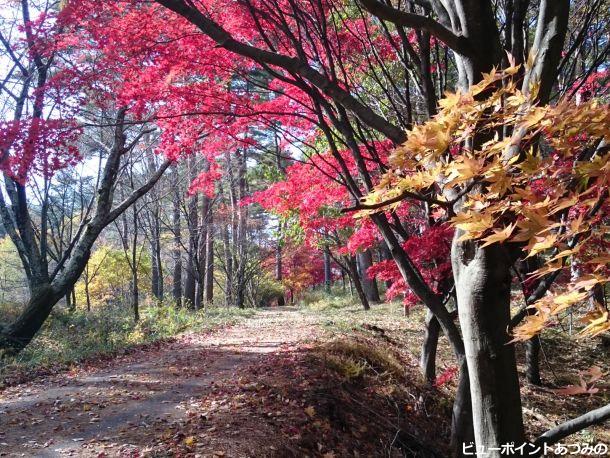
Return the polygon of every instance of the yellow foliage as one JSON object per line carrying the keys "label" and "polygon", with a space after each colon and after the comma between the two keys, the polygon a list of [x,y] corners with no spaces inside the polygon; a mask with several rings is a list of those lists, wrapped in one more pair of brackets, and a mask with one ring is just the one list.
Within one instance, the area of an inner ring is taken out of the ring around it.
{"label": "yellow foliage", "polygon": [[[130,293],[130,284],[132,273],[127,257],[122,249],[116,249],[111,246],[103,245],[93,252],[88,262],[87,268],[76,285],[75,290],[78,306],[85,306],[87,302],[86,295],[88,290],[92,307],[98,307],[113,302],[120,302]],[[151,270],[150,259],[143,253],[138,262],[139,287],[144,294],[150,291],[150,282],[148,278]]]}
{"label": "yellow foliage", "polygon": [[[520,243],[527,256],[542,255],[547,263],[532,275],[539,277],[567,267],[570,259],[578,257],[580,262],[592,264],[591,269],[596,275],[556,290],[536,304],[537,315],[528,316],[524,324],[514,331],[516,340],[530,338],[542,329],[553,316],[587,298],[592,287],[609,283],[608,256],[603,253],[592,253],[589,242],[595,237],[604,237],[603,221],[607,216],[608,185],[610,181],[610,156],[606,148],[598,148],[610,141],[610,108],[594,99],[578,104],[566,98],[553,105],[537,106],[536,101],[538,88],[535,84],[522,92],[514,79],[519,67],[513,66],[504,70],[494,69],[466,93],[448,93],[439,103],[441,109],[433,119],[408,131],[407,140],[390,155],[391,168],[382,179],[380,185],[364,202],[378,204],[408,193],[416,196],[436,190],[435,200],[454,205],[455,215],[450,222],[463,232],[459,240],[476,239],[484,246],[496,243]],[[592,335],[610,328],[608,313],[594,316],[583,334]],[[544,188],[533,186],[542,181]],[[456,194],[461,200],[450,201]]]}

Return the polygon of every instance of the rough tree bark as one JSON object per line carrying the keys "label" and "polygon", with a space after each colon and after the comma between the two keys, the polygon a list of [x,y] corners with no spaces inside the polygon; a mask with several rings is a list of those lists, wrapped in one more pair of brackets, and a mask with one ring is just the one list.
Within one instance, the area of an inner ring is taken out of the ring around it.
{"label": "rough tree bark", "polygon": [[[505,443],[523,443],[525,439],[522,415],[519,383],[516,367],[514,345],[508,343],[510,339],[507,330],[510,324],[510,257],[502,247],[494,245],[482,249],[476,241],[457,242],[462,232],[458,230],[452,248],[452,259],[458,306],[458,312],[464,339],[469,378],[476,446],[489,450]],[[496,454],[489,452],[494,456],[500,456],[499,450]]]}
{"label": "rough tree bark", "polygon": [[373,263],[371,249],[358,253],[356,257],[362,285],[367,298],[369,302],[380,302],[380,298],[377,283],[375,278],[369,278],[367,272]]}

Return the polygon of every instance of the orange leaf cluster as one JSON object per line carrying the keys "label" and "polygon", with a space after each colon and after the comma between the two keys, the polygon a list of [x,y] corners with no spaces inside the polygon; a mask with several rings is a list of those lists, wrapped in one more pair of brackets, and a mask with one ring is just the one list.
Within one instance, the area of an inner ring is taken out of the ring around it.
{"label": "orange leaf cluster", "polygon": [[[513,332],[516,340],[526,340],[543,329],[552,317],[586,299],[593,288],[609,281],[609,259],[602,243],[598,253],[590,240],[608,240],[608,186],[610,179],[610,164],[607,144],[610,136],[610,108],[594,99],[581,104],[563,99],[554,105],[539,106],[535,103],[536,87],[521,91],[514,79],[518,69],[514,66],[502,71],[493,70],[466,93],[447,94],[440,102],[440,112],[432,119],[408,132],[408,140],[394,151],[390,158],[391,167],[374,191],[364,201],[368,204],[377,204],[407,192],[416,195],[430,195],[430,189],[435,191],[434,201],[444,210],[454,212],[451,222],[457,228],[460,240],[477,240],[485,246],[496,243],[512,243],[514,247],[523,251],[523,257],[539,256],[545,264],[532,275],[537,278],[568,267],[576,261],[587,264],[587,272],[568,284],[555,289],[532,306],[538,310]],[[589,313],[582,335],[594,335],[610,329],[610,320],[604,308]]]}

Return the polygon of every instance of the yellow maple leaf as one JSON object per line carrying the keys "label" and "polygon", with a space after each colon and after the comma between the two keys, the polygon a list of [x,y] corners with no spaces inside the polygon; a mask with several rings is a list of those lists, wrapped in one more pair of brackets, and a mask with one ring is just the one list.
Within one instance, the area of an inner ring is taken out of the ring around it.
{"label": "yellow maple leaf", "polygon": [[528,129],[534,126],[538,126],[545,117],[547,113],[545,109],[539,107],[535,107],[530,110],[521,120],[521,127]]}
{"label": "yellow maple leaf", "polygon": [[593,337],[597,335],[610,329],[610,322],[609,315],[607,311],[602,313],[598,313],[596,317],[592,317],[589,323],[579,334],[582,336],[586,336]]}
{"label": "yellow maple leaf", "polygon": [[450,92],[446,92],[443,97],[438,103],[441,108],[445,110],[451,109],[457,106],[460,102],[462,97],[460,91],[454,93]]}
{"label": "yellow maple leaf", "polygon": [[481,239],[486,242],[481,246],[484,247],[490,245],[494,243],[501,243],[508,239],[511,235],[516,225],[517,224],[509,225],[503,229],[499,230],[495,230],[493,234]]}
{"label": "yellow maple leaf", "polygon": [[554,306],[553,313],[555,315],[573,305],[587,298],[589,293],[580,291],[573,291],[555,296],[552,298]]}
{"label": "yellow maple leaf", "polygon": [[553,247],[558,238],[557,234],[551,234],[544,237],[539,236],[535,236],[530,239],[530,242],[527,247],[528,253],[527,258],[535,255],[540,252]]}
{"label": "yellow maple leaf", "polygon": [[512,333],[513,339],[509,343],[528,340],[540,333],[544,329],[548,316],[542,312],[535,315],[528,315],[521,324],[513,329]]}
{"label": "yellow maple leaf", "polygon": [[493,227],[494,220],[491,214],[485,213],[469,212],[456,215],[452,220],[454,226],[469,233],[480,233]]}

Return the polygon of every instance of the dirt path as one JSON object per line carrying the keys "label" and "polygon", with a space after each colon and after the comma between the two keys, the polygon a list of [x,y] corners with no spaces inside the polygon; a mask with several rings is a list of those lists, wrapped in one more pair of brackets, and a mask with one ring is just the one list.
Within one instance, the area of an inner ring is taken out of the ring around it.
{"label": "dirt path", "polygon": [[[223,384],[237,383],[241,373],[253,370],[272,355],[314,337],[318,331],[314,323],[290,307],[262,311],[244,323],[206,335],[189,334],[158,349],[145,350],[113,361],[104,367],[78,371],[7,389],[0,396],[0,456],[97,456],[141,456],[142,452],[157,446],[154,456],[159,456],[158,447],[165,441],[182,441],[188,445],[196,439],[192,437],[176,436],[176,427],[188,417],[199,414],[198,424],[206,423],[205,411],[197,408],[201,397]],[[205,437],[196,437],[198,444],[203,441],[209,445],[199,456],[230,456],[228,436],[243,436],[244,431],[234,430],[215,435],[224,425],[207,424]]]}

